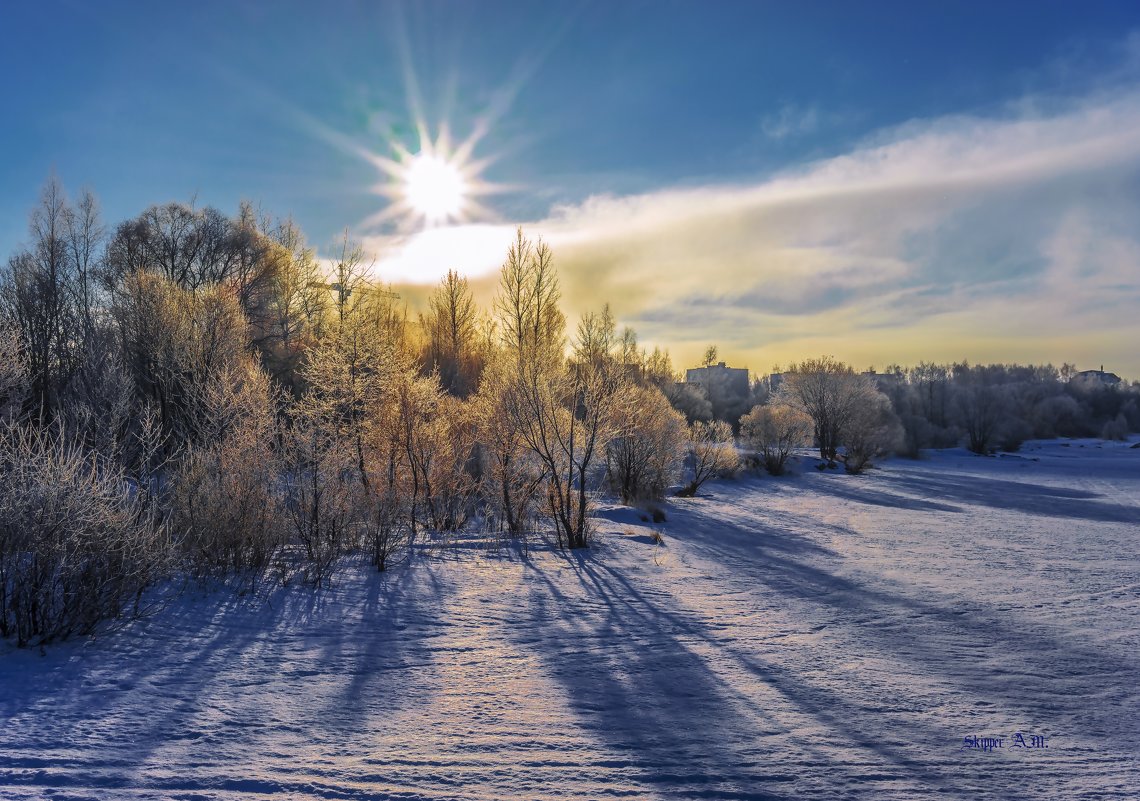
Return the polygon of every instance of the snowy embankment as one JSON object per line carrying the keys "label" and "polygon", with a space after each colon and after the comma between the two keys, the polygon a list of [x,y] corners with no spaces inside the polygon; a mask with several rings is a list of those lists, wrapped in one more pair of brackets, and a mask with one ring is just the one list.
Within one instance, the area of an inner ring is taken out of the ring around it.
{"label": "snowy embankment", "polygon": [[[1017,456],[983,459],[953,450],[856,477],[804,468],[801,475],[711,483],[699,497],[668,503],[663,545],[652,544],[650,525],[628,508],[602,507],[598,545],[584,553],[489,551],[476,545],[423,553],[384,576],[348,567],[329,591],[292,587],[261,598],[191,591],[163,613],[107,635],[34,652],[0,651],[0,796],[6,799],[505,798],[1122,798],[1140,797],[1140,562],[1140,449],[1092,442],[1031,443]],[[1003,738],[995,750],[963,749],[965,737]],[[1044,737],[1047,748],[1015,748],[1014,734]]]}

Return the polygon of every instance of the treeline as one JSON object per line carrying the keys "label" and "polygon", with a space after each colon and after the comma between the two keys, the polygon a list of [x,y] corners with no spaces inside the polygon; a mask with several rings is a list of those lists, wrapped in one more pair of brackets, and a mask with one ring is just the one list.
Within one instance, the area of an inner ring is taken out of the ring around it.
{"label": "treeline", "polygon": [[773,374],[752,387],[752,398],[761,400],[740,422],[741,435],[770,473],[780,474],[793,447],[815,443],[827,464],[843,463],[848,472],[859,473],[876,459],[891,452],[917,459],[922,449],[964,446],[978,455],[1017,450],[1030,438],[1087,437],[1121,440],[1140,428],[1140,385],[1108,384],[1098,376],[1082,376],[1071,366],[970,365],[964,362],[946,365],[923,363],[913,368],[891,367],[884,373],[858,373],[850,366],[827,357],[793,364],[786,372]]}
{"label": "treeline", "polygon": [[1131,432],[1140,431],[1140,386],[1106,383],[1096,376],[1081,376],[1069,363],[1058,369],[1051,365],[970,365],[964,362],[944,365],[925,363],[909,369],[894,367],[878,379],[899,417],[904,435],[902,451],[915,457],[921,448],[939,448],[963,444],[976,454],[1018,450],[1024,441],[1031,438],[1088,437],[1122,440]]}
{"label": "treeline", "polygon": [[89,631],[101,621],[137,611],[149,588],[168,575],[300,577],[315,584],[327,581],[344,554],[365,554],[379,571],[404,557],[417,536],[455,531],[472,523],[519,539],[541,526],[570,549],[589,544],[591,493],[603,482],[629,502],[658,498],[679,481],[687,452],[697,453],[697,472],[685,482],[692,492],[717,468],[736,462],[731,432],[703,422],[691,427],[661,393],[676,384],[667,352],[639,349],[634,331],[619,331],[607,307],[584,316],[572,335],[567,330],[551,248],[519,233],[506,254],[493,308],[478,309],[465,278],[449,272],[416,320],[373,278],[361,250],[345,239],[326,268],[292,222],[265,218],[243,205],[236,216],[180,204],[157,205],[112,229],[105,228],[89,192],[71,204],[53,179],[31,217],[28,247],[11,256],[0,277],[0,634],[26,644]]}

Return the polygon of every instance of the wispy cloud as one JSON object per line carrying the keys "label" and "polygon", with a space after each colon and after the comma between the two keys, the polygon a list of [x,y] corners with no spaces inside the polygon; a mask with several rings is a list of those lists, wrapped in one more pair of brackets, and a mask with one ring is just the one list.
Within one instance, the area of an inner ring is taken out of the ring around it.
{"label": "wispy cloud", "polygon": [[[1120,91],[1059,103],[1018,103],[1000,116],[921,119],[876,135],[847,153],[751,183],[664,190],[632,196],[597,196],[552,210],[544,220],[521,221],[531,236],[543,236],[556,248],[567,302],[575,312],[607,301],[649,341],[670,345],[681,361],[693,360],[704,343],[718,342],[727,358],[765,372],[772,364],[826,352],[862,365],[897,360],[969,358],[1101,362],[1140,378],[1140,359],[1132,343],[1140,339],[1140,185],[1140,92]],[[379,267],[390,279],[431,281],[448,268],[489,276],[500,264],[514,224],[431,231],[405,241],[374,237],[368,244],[382,254]]]}
{"label": "wispy cloud", "polygon": [[821,126],[821,113],[816,105],[802,106],[788,103],[783,105],[775,111],[763,116],[760,122],[760,129],[762,134],[769,139],[780,140],[796,136],[809,135],[815,133]]}

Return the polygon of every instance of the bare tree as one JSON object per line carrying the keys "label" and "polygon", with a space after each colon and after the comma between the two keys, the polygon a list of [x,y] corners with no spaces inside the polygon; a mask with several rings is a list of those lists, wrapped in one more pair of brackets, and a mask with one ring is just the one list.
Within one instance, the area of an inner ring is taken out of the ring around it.
{"label": "bare tree", "polygon": [[34,404],[34,414],[41,423],[48,424],[56,417],[63,393],[79,363],[81,326],[78,309],[74,263],[69,252],[68,223],[72,214],[59,181],[53,177],[44,188],[39,204],[32,213],[29,225],[31,247],[10,257],[5,274],[0,279],[0,299],[4,315],[16,329],[21,340],[30,383],[30,403]]}
{"label": "bare tree", "polygon": [[68,210],[65,220],[67,235],[67,249],[74,268],[78,309],[82,323],[83,339],[88,341],[94,334],[98,300],[98,276],[102,268],[103,253],[102,249],[107,231],[102,223],[97,200],[89,190],[84,190],[74,208]]}
{"label": "bare tree", "polygon": [[859,406],[867,402],[876,392],[869,379],[855,373],[851,367],[830,357],[826,356],[793,365],[786,373],[778,394],[778,402],[800,410],[811,418],[821,457],[831,463],[835,462],[838,450],[842,445],[846,428]]}
{"label": "bare tree", "polygon": [[714,344],[707,347],[702,360],[702,365],[706,368],[710,367],[716,363],[718,358],[718,347]]}

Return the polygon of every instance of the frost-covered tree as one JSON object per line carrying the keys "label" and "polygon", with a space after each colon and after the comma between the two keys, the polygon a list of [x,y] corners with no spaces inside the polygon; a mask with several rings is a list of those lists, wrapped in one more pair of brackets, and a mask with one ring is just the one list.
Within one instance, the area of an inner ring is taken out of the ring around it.
{"label": "frost-covered tree", "polygon": [[10,421],[18,416],[29,389],[27,372],[21,344],[16,330],[0,318],[0,425]]}
{"label": "frost-covered tree", "polygon": [[867,377],[855,373],[851,367],[828,356],[795,364],[787,371],[777,394],[778,402],[796,408],[811,418],[821,458],[833,463],[843,442],[846,428],[860,407],[874,401],[877,391]]}
{"label": "frost-covered tree", "polygon": [[306,352],[301,381],[308,389],[289,411],[293,422],[287,434],[285,451],[290,495],[286,510],[295,536],[303,547],[311,580],[323,582],[341,554],[362,543],[370,548],[375,566],[384,570],[395,553],[410,542],[417,486],[408,478],[410,467],[404,438],[400,406],[401,388],[415,379],[415,368],[407,343],[403,320],[388,296],[351,290],[357,285],[358,249],[346,243],[337,269],[340,290],[323,338]]}
{"label": "frost-covered tree", "polygon": [[967,447],[974,453],[987,454],[995,447],[1000,425],[1008,405],[1008,398],[995,379],[994,370],[985,368],[969,368],[965,365],[958,365],[955,398],[957,419],[967,438]]}
{"label": "frost-covered tree", "polygon": [[699,421],[710,421],[713,417],[713,407],[707,393],[703,387],[697,384],[675,382],[662,389],[672,406],[678,411],[684,415],[688,423]]}
{"label": "frost-covered tree", "polygon": [[902,439],[902,429],[888,397],[879,391],[867,395],[862,402],[855,406],[844,428],[843,435],[844,454],[843,459],[846,472],[853,474],[861,473],[876,460],[889,454],[897,448]]}
{"label": "frost-covered tree", "polygon": [[450,394],[464,398],[475,391],[482,366],[478,344],[478,314],[468,280],[450,269],[428,300],[428,313],[420,318],[427,339],[424,365],[427,370],[437,372],[442,386]]}
{"label": "frost-covered tree", "polygon": [[793,449],[810,442],[812,420],[800,410],[786,404],[756,405],[740,422],[742,440],[758,454],[769,475],[778,476],[784,473],[787,461]]}
{"label": "frost-covered tree", "polygon": [[687,426],[683,415],[673,409],[660,390],[652,386],[645,388],[632,386],[627,389],[628,396],[616,408],[614,423],[615,434],[605,447],[606,476],[610,487],[625,502],[659,499],[679,477],[687,445]]}
{"label": "frost-covered tree", "polygon": [[561,313],[547,306],[558,298],[557,280],[548,251],[540,246],[529,260],[528,278],[518,279],[517,254],[526,252],[520,231],[520,241],[512,247],[503,270],[499,306],[509,356],[515,364],[506,398],[507,424],[512,426],[545,468],[547,508],[560,543],[574,549],[587,546],[591,537],[588,516],[591,475],[611,434],[617,405],[621,402],[627,371],[614,359],[615,323],[608,310],[585,315],[579,323],[572,362],[566,363],[557,346],[561,337]]}
{"label": "frost-covered tree", "polygon": [[329,312],[329,294],[315,251],[306,244],[303,234],[291,219],[276,223],[266,234],[270,241],[265,258],[277,262],[272,270],[263,325],[258,329],[254,341],[271,376],[296,397],[303,391],[300,373],[305,353],[324,333],[323,327]]}
{"label": "frost-covered tree", "polygon": [[509,422],[511,406],[517,386],[517,364],[501,351],[490,363],[482,375],[478,394],[473,399],[478,441],[481,455],[484,497],[495,518],[514,536],[522,535],[534,511],[539,491],[546,476],[544,464],[527,445],[519,430]]}
{"label": "frost-covered tree", "polygon": [[206,420],[198,401],[204,387],[219,373],[244,362],[249,345],[246,319],[236,298],[224,286],[207,287],[194,292],[179,287],[163,277],[147,272],[138,272],[125,277],[115,294],[113,312],[123,365],[136,387],[140,402],[152,405],[157,410],[164,435],[174,444],[195,440]]}

